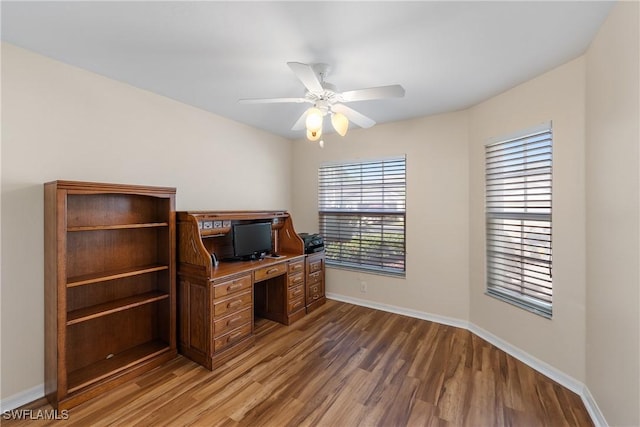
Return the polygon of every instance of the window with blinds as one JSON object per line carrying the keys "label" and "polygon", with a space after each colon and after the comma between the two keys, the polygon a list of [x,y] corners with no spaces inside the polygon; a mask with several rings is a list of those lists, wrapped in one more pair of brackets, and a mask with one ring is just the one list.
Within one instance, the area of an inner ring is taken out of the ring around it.
{"label": "window with blinds", "polygon": [[487,293],[501,299],[546,317],[551,317],[553,293],[552,280],[552,130],[550,122],[516,136],[486,145],[486,213]]}
{"label": "window with blinds", "polygon": [[319,230],[324,239],[327,265],[405,276],[405,237],[406,161],[405,157],[379,160],[322,165],[319,170]]}

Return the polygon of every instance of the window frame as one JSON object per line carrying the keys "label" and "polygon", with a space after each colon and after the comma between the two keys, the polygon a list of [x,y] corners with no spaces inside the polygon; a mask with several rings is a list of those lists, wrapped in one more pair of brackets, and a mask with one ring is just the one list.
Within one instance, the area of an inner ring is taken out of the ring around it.
{"label": "window frame", "polygon": [[[553,230],[552,211],[553,189],[553,127],[550,121],[506,137],[494,138],[485,144],[485,208],[486,294],[546,318],[552,318],[553,312]],[[501,149],[503,154],[497,154]]]}
{"label": "window frame", "polygon": [[326,265],[332,267],[398,277],[406,277],[406,155],[375,159],[344,161],[323,163],[318,170],[318,210],[319,230],[325,241]]}

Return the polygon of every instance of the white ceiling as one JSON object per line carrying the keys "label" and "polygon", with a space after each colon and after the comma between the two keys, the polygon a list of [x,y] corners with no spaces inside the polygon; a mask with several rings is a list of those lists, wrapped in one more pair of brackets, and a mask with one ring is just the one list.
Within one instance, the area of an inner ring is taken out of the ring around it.
{"label": "white ceiling", "polygon": [[303,131],[291,132],[291,127],[309,104],[279,104],[239,105],[238,98],[301,97],[305,90],[285,62],[292,61],[308,63],[324,62],[332,65],[328,80],[341,91],[400,83],[407,90],[404,98],[355,102],[349,106],[381,123],[406,119],[467,108],[583,54],[612,7],[612,2],[579,1],[473,2],[436,1],[388,2],[335,1],[261,2],[216,1],[172,2],[131,1],[119,2],[1,2],[2,39],[13,44],[120,81],[133,85],[288,138],[304,137]]}

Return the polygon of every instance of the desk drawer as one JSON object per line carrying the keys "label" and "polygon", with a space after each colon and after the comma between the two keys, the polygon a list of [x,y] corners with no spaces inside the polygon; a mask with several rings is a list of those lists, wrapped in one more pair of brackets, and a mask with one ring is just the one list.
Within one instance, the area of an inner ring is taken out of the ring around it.
{"label": "desk drawer", "polygon": [[311,273],[322,270],[322,266],[323,260],[319,259],[321,260],[311,261],[309,263],[309,272]]}
{"label": "desk drawer", "polygon": [[243,325],[251,322],[251,309],[247,308],[239,312],[234,313],[230,315],[214,321],[214,337],[219,337],[225,334],[233,329]]}
{"label": "desk drawer", "polygon": [[290,274],[288,276],[288,287],[293,287],[299,285],[303,285],[304,283],[304,273],[302,272],[298,272],[300,273]]}
{"label": "desk drawer", "polygon": [[304,272],[304,260],[300,260],[298,261],[293,261],[289,262],[288,267],[288,271],[290,274],[300,272]]}
{"label": "desk drawer", "polygon": [[251,333],[251,324],[249,323],[231,331],[223,336],[218,337],[214,339],[214,352],[218,352],[231,345],[250,335]]}
{"label": "desk drawer", "polygon": [[217,318],[229,314],[236,312],[245,308],[250,308],[252,305],[252,292],[248,291],[220,301],[214,299],[214,317]]}
{"label": "desk drawer", "polygon": [[288,300],[290,301],[297,298],[302,297],[304,297],[304,288],[302,284],[297,286],[289,288],[288,293]]}
{"label": "desk drawer", "polygon": [[320,283],[315,284],[308,287],[307,303],[309,304],[314,301],[318,299],[324,295],[323,289],[323,285],[320,281]]}
{"label": "desk drawer", "polygon": [[269,278],[278,276],[287,273],[287,267],[286,263],[279,263],[281,264],[276,264],[268,266],[255,270],[254,275],[256,282],[264,280]]}
{"label": "desk drawer", "polygon": [[214,284],[214,298],[220,298],[230,294],[251,288],[252,283],[250,275],[246,275],[231,280],[218,283]]}
{"label": "desk drawer", "polygon": [[288,313],[292,313],[301,309],[305,307],[304,295],[301,296],[292,300],[289,300],[288,307]]}
{"label": "desk drawer", "polygon": [[322,280],[322,271],[319,271],[309,274],[309,285],[310,285],[321,282]]}

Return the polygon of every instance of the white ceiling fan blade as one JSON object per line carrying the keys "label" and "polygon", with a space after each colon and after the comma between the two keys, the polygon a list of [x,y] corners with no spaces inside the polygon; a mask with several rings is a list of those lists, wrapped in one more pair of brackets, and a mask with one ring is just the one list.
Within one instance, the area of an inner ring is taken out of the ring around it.
{"label": "white ceiling fan blade", "polygon": [[242,104],[255,104],[276,103],[296,103],[313,102],[305,98],[250,98],[248,99],[240,99],[238,102]]}
{"label": "white ceiling fan blade", "polygon": [[345,115],[350,121],[362,128],[369,128],[375,125],[376,123],[374,120],[342,104],[335,104],[331,107],[332,111],[341,113]]}
{"label": "white ceiling fan blade", "polygon": [[400,85],[390,85],[388,86],[384,86],[367,88],[343,92],[342,95],[342,101],[345,102],[362,101],[367,100],[388,98],[399,97],[403,97],[405,94],[405,89]]}
{"label": "white ceiling fan blade", "polygon": [[311,66],[307,64],[296,62],[288,62],[287,64],[298,78],[309,91],[314,94],[321,94],[325,91],[318,76]]}
{"label": "white ceiling fan blade", "polygon": [[305,128],[305,123],[306,117],[308,110],[305,110],[292,127],[292,130],[301,130]]}

